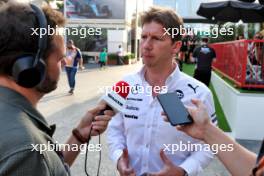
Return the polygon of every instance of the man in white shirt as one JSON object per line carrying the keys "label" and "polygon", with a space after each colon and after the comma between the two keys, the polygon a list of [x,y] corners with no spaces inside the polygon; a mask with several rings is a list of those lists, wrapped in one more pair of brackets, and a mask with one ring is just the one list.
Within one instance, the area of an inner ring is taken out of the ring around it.
{"label": "man in white shirt", "polygon": [[[174,61],[174,57],[181,47],[180,34],[173,36],[165,31],[171,28],[175,28],[179,29],[182,24],[182,20],[176,15],[174,11],[167,9],[161,9],[155,7],[144,13],[141,18],[143,28],[141,38],[141,43],[140,47],[144,64],[143,68],[137,73],[125,77],[124,80],[131,86],[131,90],[127,98],[126,106],[123,113],[118,113],[112,120],[109,125],[108,132],[108,141],[110,149],[110,157],[117,164],[117,168],[121,176],[143,175],[149,173],[158,172],[162,171],[163,175],[170,176],[198,175],[209,163],[213,156],[212,152],[207,150],[194,151],[192,150],[175,150],[176,146],[192,144],[199,144],[203,147],[202,142],[191,137],[179,131],[175,132],[175,128],[168,123],[164,121],[161,115],[162,109],[156,97],[160,91],[176,92],[184,105],[192,106],[191,99],[194,98],[202,100],[207,107],[208,112],[211,116],[214,123],[217,123],[215,113],[214,105],[211,93],[205,85],[181,72]],[[167,167],[170,159],[172,167]]]}

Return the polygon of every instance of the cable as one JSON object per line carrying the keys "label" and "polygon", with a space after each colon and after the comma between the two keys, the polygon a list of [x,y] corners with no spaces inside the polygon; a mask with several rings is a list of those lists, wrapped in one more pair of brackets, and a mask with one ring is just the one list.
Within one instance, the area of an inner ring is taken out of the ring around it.
{"label": "cable", "polygon": [[91,137],[91,133],[93,125],[92,127],[91,125],[91,130],[89,131],[88,140],[86,146],[85,160],[85,169],[84,167],[86,175],[89,176],[89,174],[87,170],[87,164],[88,152],[89,150],[88,149]]}
{"label": "cable", "polygon": [[[91,126],[91,129],[88,136],[88,140],[86,146],[85,161],[85,172],[86,176],[90,176],[88,172],[87,167],[88,154],[89,150],[88,150],[91,137],[91,134],[93,126]],[[95,175],[99,176],[100,171],[101,159],[101,149],[99,152],[99,161],[97,170],[97,174]],[[97,131],[99,135],[99,140],[98,142],[101,146],[101,139],[99,131]]]}
{"label": "cable", "polygon": [[[97,172],[97,176],[99,176],[100,171],[101,159],[101,150],[99,150],[99,160]],[[99,140],[98,142],[101,146],[101,138],[99,133]]]}

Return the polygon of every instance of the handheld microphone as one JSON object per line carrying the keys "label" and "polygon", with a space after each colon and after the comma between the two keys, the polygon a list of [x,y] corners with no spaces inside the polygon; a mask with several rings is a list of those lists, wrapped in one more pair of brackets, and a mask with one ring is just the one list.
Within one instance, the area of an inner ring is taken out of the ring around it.
{"label": "handheld microphone", "polygon": [[[101,110],[98,114],[99,115],[104,115],[104,111],[107,110],[113,110],[116,112],[122,112],[124,105],[125,107],[126,99],[130,91],[130,87],[129,84],[124,81],[119,81],[113,86],[111,91],[106,93],[105,95],[100,98],[100,101],[104,101],[107,105],[105,109]],[[87,168],[87,160],[89,144],[91,136],[91,130],[90,131],[88,139],[86,146],[85,163],[85,172],[87,176],[89,176]],[[99,162],[98,166],[97,175],[98,176],[100,171],[101,157],[101,151],[99,151]],[[99,144],[101,143],[100,134],[99,135]]]}
{"label": "handheld microphone", "polygon": [[119,81],[113,86],[111,91],[106,93],[104,96],[102,96],[100,100],[104,101],[107,105],[105,109],[100,111],[101,112],[97,115],[104,115],[104,111],[107,110],[113,110],[116,112],[122,112],[124,106],[126,102],[126,99],[130,91],[130,87],[128,83],[124,81]]}

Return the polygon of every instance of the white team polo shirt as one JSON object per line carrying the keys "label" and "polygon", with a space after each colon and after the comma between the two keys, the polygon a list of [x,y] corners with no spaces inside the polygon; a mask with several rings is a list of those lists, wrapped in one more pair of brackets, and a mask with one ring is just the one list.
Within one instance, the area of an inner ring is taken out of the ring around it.
{"label": "white team polo shirt", "polygon": [[[191,137],[182,132],[179,131],[169,123],[164,121],[161,115],[162,108],[157,99],[152,97],[152,95],[146,92],[144,93],[137,91],[130,91],[127,100],[124,112],[116,114],[109,123],[107,134],[108,142],[110,150],[110,157],[116,164],[124,148],[128,149],[130,164],[135,171],[137,176],[139,176],[144,173],[156,172],[161,170],[164,164],[160,158],[160,149],[164,149],[166,145],[171,147],[182,144],[191,144],[202,143],[202,142]],[[211,117],[213,122],[217,123],[213,99],[210,90],[202,83],[187,75],[179,70],[177,65],[175,69],[167,79],[165,83],[167,87],[168,92],[176,92],[185,106],[193,106],[191,99],[193,98],[201,100],[207,108],[208,113]],[[164,150],[171,161],[176,165],[183,168],[189,175],[198,175],[209,163],[213,157],[212,151],[174,151]],[[144,66],[140,71],[135,74],[126,76],[123,80],[133,87],[141,87],[145,88],[149,85],[144,78],[145,72]]]}

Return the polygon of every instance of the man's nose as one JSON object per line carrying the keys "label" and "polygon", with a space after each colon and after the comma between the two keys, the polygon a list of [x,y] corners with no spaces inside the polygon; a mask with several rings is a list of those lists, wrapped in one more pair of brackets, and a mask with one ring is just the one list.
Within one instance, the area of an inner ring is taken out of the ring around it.
{"label": "man's nose", "polygon": [[147,38],[143,43],[142,46],[143,44],[143,49],[150,50],[151,50],[153,46],[152,47],[152,42],[151,38]]}

